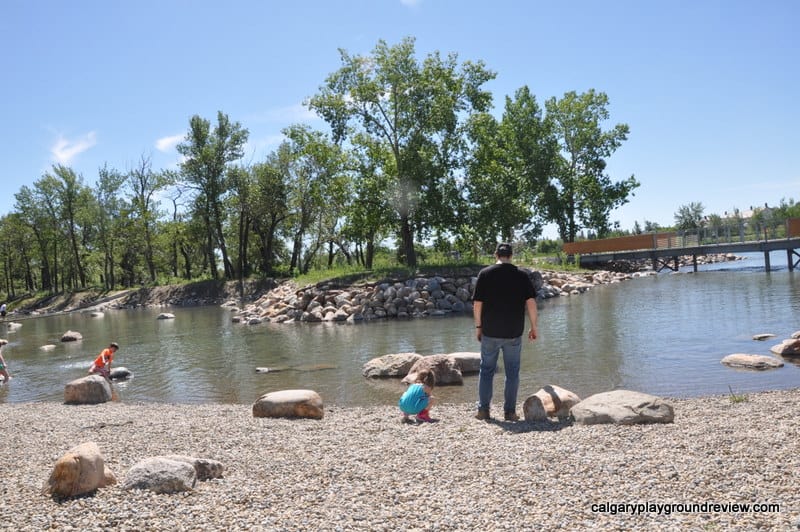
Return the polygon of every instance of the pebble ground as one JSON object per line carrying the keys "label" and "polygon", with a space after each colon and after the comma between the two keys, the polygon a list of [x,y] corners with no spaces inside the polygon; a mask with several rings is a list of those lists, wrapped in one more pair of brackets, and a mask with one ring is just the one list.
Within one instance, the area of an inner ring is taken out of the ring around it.
{"label": "pebble ground", "polygon": [[[800,518],[800,389],[749,394],[737,402],[730,395],[670,400],[676,411],[674,424],[629,426],[579,426],[564,422],[536,423],[474,420],[471,404],[444,404],[433,409],[434,424],[403,425],[396,407],[345,408],[329,405],[320,421],[252,418],[251,405],[132,404],[121,402],[92,406],[71,406],[55,403],[0,404],[0,530],[119,530],[164,531],[203,530],[386,530],[799,530]],[[199,483],[193,492],[167,495],[109,487],[83,497],[58,502],[40,492],[56,460],[70,448],[87,440],[99,444],[106,462],[121,481],[129,468],[145,457],[174,453],[220,460],[227,467],[223,478]],[[708,504],[761,505],[758,512],[709,507]]]}

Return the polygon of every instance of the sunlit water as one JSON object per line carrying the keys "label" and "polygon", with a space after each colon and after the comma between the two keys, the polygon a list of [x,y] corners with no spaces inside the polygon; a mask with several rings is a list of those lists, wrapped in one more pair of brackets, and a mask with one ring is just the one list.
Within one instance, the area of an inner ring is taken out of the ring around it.
{"label": "sunlit water", "polygon": [[[121,343],[114,364],[132,369],[134,379],[115,385],[122,400],[130,402],[219,403],[251,404],[262,394],[279,389],[310,388],[320,392],[326,404],[352,405],[395,404],[404,386],[397,380],[366,380],[360,373],[367,360],[389,353],[410,352],[428,354],[479,350],[470,316],[383,321],[352,325],[339,323],[242,325],[232,323],[230,312],[218,307],[170,308],[175,320],[157,320],[160,310],[107,311],[101,319],[78,313],[42,318],[6,317],[23,324],[15,331],[0,323],[0,336],[10,342],[2,350],[14,379],[0,386],[0,402],[63,401],[64,384],[85,374],[92,360],[111,340]],[[800,359],[786,359],[784,368],[760,372],[729,369],[719,362],[730,353],[770,354],[769,348],[800,329],[800,271],[788,272],[785,253],[771,255],[772,273],[763,271],[763,255],[751,254],[746,261],[708,266],[698,273],[663,274],[595,288],[582,296],[555,298],[539,304],[540,339],[524,347],[519,401],[546,384],[558,384],[582,396],[618,388],[633,389],[664,396],[691,396],[800,387]],[[477,376],[466,376],[464,386],[437,387],[436,395],[444,402],[473,402],[476,396]],[[59,337],[68,330],[81,332],[83,341],[62,344]],[[762,342],[751,340],[755,333],[774,333],[777,337]],[[256,374],[255,367],[285,368],[278,373]],[[502,397],[502,375],[497,375],[495,397]],[[45,344],[56,344],[52,352],[39,349]],[[329,369],[310,370],[308,365],[322,365]]]}

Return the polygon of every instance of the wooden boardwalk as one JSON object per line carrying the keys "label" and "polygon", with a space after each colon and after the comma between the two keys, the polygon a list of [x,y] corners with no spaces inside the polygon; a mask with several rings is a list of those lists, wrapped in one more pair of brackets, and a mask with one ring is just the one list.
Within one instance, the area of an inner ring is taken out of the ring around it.
{"label": "wooden boardwalk", "polygon": [[741,236],[738,242],[728,240],[721,242],[716,237],[714,242],[709,242],[697,235],[679,235],[675,233],[652,233],[633,236],[565,243],[562,250],[569,255],[579,255],[580,266],[590,266],[614,261],[637,260],[646,259],[652,261],[654,271],[660,271],[666,268],[677,271],[679,267],[679,257],[690,255],[693,259],[694,271],[697,271],[697,257],[703,255],[755,252],[763,252],[765,259],[765,270],[770,271],[770,252],[784,250],[786,253],[788,266],[790,271],[800,267],[800,218],[787,220],[784,238],[767,239],[744,241]]}

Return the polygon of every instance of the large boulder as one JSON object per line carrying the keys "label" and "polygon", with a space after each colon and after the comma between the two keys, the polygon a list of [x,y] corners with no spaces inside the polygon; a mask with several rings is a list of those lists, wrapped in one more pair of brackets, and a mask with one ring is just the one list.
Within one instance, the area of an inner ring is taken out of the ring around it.
{"label": "large boulder", "polygon": [[576,423],[585,425],[598,424],[618,424],[622,425],[656,423],[671,423],[674,419],[674,411],[673,407],[660,398],[655,396],[639,392],[626,390],[614,390],[593,395],[583,400],[573,407],[570,412]]}
{"label": "large boulder", "polygon": [[166,459],[188,463],[194,467],[197,480],[203,481],[218,478],[222,478],[224,470],[223,464],[219,461],[203,458],[197,458],[192,456],[178,455],[170,455],[165,457]]}
{"label": "large boulder", "polygon": [[777,344],[770,349],[772,353],[783,356],[793,356],[800,355],[800,339],[791,338],[784,340],[779,344]]}
{"label": "large boulder", "polygon": [[180,460],[173,460],[166,457],[151,457],[143,460],[134,465],[127,473],[122,488],[128,490],[135,489],[148,490],[158,493],[175,493],[193,490],[197,479],[195,467],[190,463]]}
{"label": "large boulder", "polygon": [[384,355],[366,362],[363,367],[362,373],[365,377],[372,378],[395,377],[401,377],[405,376],[418,360],[422,358],[422,355],[415,353],[397,353]]}
{"label": "large boulder", "polygon": [[68,330],[62,336],[60,341],[64,342],[78,341],[83,339],[82,335],[80,332]]}
{"label": "large boulder", "polygon": [[455,361],[452,357],[442,354],[421,357],[410,369],[407,376],[401,380],[405,383],[411,383],[416,382],[417,377],[417,373],[423,370],[428,370],[432,371],[435,377],[436,385],[463,385],[463,377],[461,372],[456,365]]}
{"label": "large boulder", "polygon": [[174,319],[175,315],[171,313],[160,313],[157,317],[157,319],[161,320],[165,320]]}
{"label": "large boulder", "polygon": [[730,367],[762,370],[782,367],[785,364],[780,360],[774,357],[761,355],[736,353],[724,357],[721,361],[722,364]]}
{"label": "large boulder", "polygon": [[479,373],[481,360],[481,356],[480,352],[455,352],[447,355],[454,360],[456,367],[461,371],[462,375]]}
{"label": "large boulder", "polygon": [[50,476],[43,489],[44,494],[62,498],[73,497],[92,493],[99,489],[116,483],[116,476],[106,467],[98,445],[93,442],[85,442],[71,449],[58,459]]}
{"label": "large boulder", "polygon": [[253,417],[282,418],[303,418],[322,419],[324,415],[323,403],[319,394],[312,390],[296,389],[298,390],[285,390],[268,393],[260,397],[253,405]]}
{"label": "large boulder", "polygon": [[544,421],[551,417],[566,418],[569,416],[571,408],[581,401],[580,397],[572,392],[555,385],[547,385],[526,399],[523,404],[524,419],[527,421]]}
{"label": "large boulder", "polygon": [[64,402],[67,404],[97,404],[106,402],[112,400],[112,391],[110,383],[103,377],[99,375],[89,375],[69,382],[65,385],[64,396]]}

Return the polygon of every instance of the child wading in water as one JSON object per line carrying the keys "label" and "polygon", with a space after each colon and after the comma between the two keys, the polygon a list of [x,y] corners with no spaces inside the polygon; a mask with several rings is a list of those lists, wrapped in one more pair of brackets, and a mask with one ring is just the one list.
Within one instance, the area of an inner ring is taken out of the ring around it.
{"label": "child wading in water", "polygon": [[0,377],[1,375],[6,383],[11,379],[11,377],[8,371],[6,363],[2,355],[2,348],[0,348]]}
{"label": "child wading in water", "polygon": [[432,392],[435,382],[435,375],[429,370],[423,370],[417,373],[416,381],[410,385],[401,397],[398,403],[399,407],[403,413],[403,417],[402,421],[406,423],[410,422],[410,415],[414,415],[418,422],[430,422],[434,421],[429,417],[429,411],[435,401]]}

